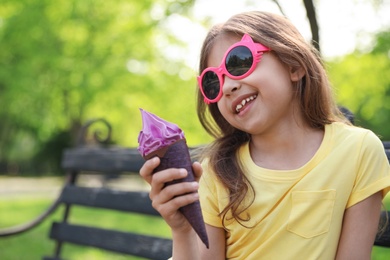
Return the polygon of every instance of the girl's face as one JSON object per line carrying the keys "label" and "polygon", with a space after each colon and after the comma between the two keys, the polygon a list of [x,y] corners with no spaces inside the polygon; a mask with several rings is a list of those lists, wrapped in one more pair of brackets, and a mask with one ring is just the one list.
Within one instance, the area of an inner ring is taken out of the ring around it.
{"label": "girl's face", "polygon": [[[248,77],[238,80],[234,80],[224,75],[223,94],[217,104],[220,111],[224,118],[234,127],[252,135],[264,134],[271,131],[287,130],[294,124],[301,121],[302,118],[299,112],[299,105],[294,97],[293,87],[292,82],[299,80],[301,76],[298,71],[292,72],[276,58],[272,52],[266,52],[254,71]],[[207,67],[218,67],[225,53],[229,47],[240,40],[240,38],[227,35],[220,35],[215,41],[207,61]]]}

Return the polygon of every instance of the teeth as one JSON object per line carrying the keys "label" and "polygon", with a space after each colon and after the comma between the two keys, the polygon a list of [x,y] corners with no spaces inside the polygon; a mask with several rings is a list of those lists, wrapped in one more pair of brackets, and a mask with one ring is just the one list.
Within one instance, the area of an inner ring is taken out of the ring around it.
{"label": "teeth", "polygon": [[241,103],[236,106],[236,112],[239,113],[240,111],[246,104],[247,103],[253,100],[258,96],[256,95],[252,95],[254,96],[251,96],[241,101]]}

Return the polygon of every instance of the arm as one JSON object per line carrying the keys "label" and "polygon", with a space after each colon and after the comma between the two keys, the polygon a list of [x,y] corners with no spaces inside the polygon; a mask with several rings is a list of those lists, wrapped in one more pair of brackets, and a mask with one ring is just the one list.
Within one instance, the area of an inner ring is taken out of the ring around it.
{"label": "arm", "polygon": [[336,259],[340,259],[367,260],[371,259],[371,252],[378,228],[380,215],[382,196],[381,192],[377,192],[366,199],[349,208],[345,211],[340,239]]}
{"label": "arm", "polygon": [[225,260],[226,258],[226,237],[225,230],[221,228],[214,227],[207,224],[206,223],[206,228],[208,236],[210,242],[209,245],[209,249],[206,248],[199,238],[198,239],[198,243],[201,247],[199,249],[201,257],[202,260],[206,260],[210,259],[215,260]]}
{"label": "arm", "polygon": [[[177,233],[173,232],[173,260],[180,259],[188,259],[195,260],[193,259],[210,260],[208,259],[217,260],[225,260],[225,231],[221,228],[214,227],[206,224],[206,228],[208,236],[209,242],[209,250],[207,248],[196,234],[192,228],[187,234],[182,232]],[[195,248],[194,245],[198,245]]]}

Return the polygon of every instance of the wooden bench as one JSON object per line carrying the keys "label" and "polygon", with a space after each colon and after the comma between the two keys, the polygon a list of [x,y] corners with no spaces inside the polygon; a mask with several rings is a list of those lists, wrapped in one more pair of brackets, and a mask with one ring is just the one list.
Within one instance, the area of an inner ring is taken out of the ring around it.
{"label": "wooden bench", "polygon": [[[66,182],[59,197],[51,207],[34,221],[18,228],[0,231],[0,237],[13,235],[24,232],[38,225],[61,205],[66,207],[61,221],[52,223],[49,237],[57,243],[52,256],[44,257],[45,260],[61,260],[61,253],[64,244],[68,243],[98,248],[127,255],[143,257],[149,259],[168,259],[171,255],[172,241],[166,238],[125,231],[108,229],[82,224],[76,224],[69,221],[71,210],[74,206],[81,207],[104,208],[103,209],[135,213],[150,216],[160,217],[158,213],[152,208],[150,199],[147,191],[125,191],[103,187],[87,187],[79,185],[78,178],[81,173],[101,174],[106,177],[115,176],[121,174],[138,173],[144,161],[135,148],[126,148],[114,147],[107,145],[108,139],[99,140],[99,144],[86,146],[85,141],[88,129],[95,121],[90,121],[83,129],[80,136],[79,146],[64,151],[62,162],[62,167],[67,173]],[[380,236],[376,238],[375,245],[379,246],[390,247],[390,223]],[[388,159],[390,160],[390,142],[384,142]],[[387,216],[385,210],[382,214],[381,222],[387,222]],[[106,124],[110,132],[111,128],[105,120],[98,120]],[[99,226],[99,222],[94,224]]]}
{"label": "wooden bench", "polygon": [[[127,148],[108,146],[111,127],[105,120],[99,119],[87,123],[82,129],[77,147],[64,150],[62,160],[62,168],[67,172],[65,183],[57,200],[41,216],[29,223],[18,227],[0,231],[0,237],[15,235],[30,230],[41,223],[61,205],[65,207],[61,222],[53,222],[48,236],[55,241],[56,245],[52,256],[44,256],[43,260],[60,260],[64,245],[67,243],[97,248],[127,255],[142,257],[148,259],[167,259],[171,257],[172,245],[171,239],[162,237],[97,227],[100,223],[93,223],[94,226],[87,224],[80,224],[70,221],[73,207],[88,207],[132,213],[161,218],[158,212],[151,207],[148,191],[142,189],[137,191],[115,189],[107,187],[91,187],[79,184],[78,179],[82,174],[102,175],[103,179],[117,178],[121,175],[138,174],[140,168],[145,161],[135,148]],[[86,145],[88,128],[95,122],[103,122],[108,128],[109,134],[101,140],[98,134],[94,134],[97,143],[93,145]],[[144,227],[144,231],[148,231],[148,227]]]}

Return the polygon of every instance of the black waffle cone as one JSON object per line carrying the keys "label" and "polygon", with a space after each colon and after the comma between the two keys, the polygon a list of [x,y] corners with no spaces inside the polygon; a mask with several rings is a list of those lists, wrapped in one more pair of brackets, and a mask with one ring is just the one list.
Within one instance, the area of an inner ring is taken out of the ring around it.
{"label": "black waffle cone", "polygon": [[[174,143],[157,151],[151,153],[146,156],[145,155],[145,159],[149,159],[157,155],[160,159],[160,165],[153,171],[156,172],[170,168],[184,168],[188,171],[188,175],[184,178],[179,180],[176,180],[166,183],[166,185],[182,182],[191,182],[195,180],[194,175],[192,168],[192,163],[187,144],[185,139],[180,139]],[[186,218],[207,248],[209,248],[208,238],[203,218],[199,201],[197,201],[179,209],[180,211]]]}

